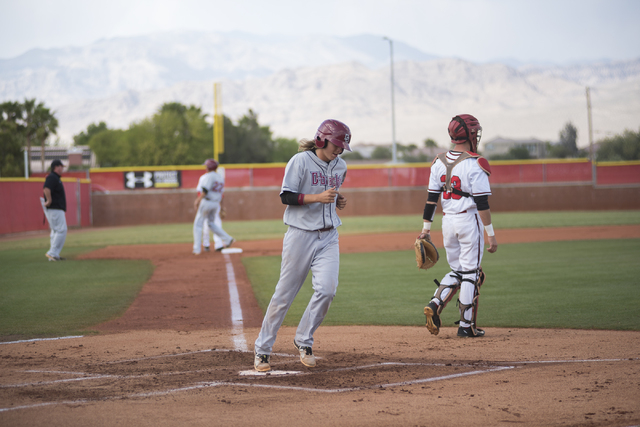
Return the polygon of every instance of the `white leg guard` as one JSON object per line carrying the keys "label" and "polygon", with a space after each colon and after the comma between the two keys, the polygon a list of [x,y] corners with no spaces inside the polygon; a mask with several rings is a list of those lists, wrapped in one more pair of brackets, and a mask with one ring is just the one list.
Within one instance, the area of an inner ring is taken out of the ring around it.
{"label": "white leg guard", "polygon": [[480,291],[479,290],[486,277],[481,267],[477,270],[472,272],[458,272],[463,274],[459,304],[459,308],[461,317],[459,322],[461,327],[471,327],[475,336],[476,334],[477,325],[476,323]]}
{"label": "white leg guard", "polygon": [[445,276],[442,280],[442,282],[434,281],[438,287],[431,301],[436,303],[438,306],[437,315],[440,315],[442,311],[455,295],[460,287],[462,276],[452,271]]}

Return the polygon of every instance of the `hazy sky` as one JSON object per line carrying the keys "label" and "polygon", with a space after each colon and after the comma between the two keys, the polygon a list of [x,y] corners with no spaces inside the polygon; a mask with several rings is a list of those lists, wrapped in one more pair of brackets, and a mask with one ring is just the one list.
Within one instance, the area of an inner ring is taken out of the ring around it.
{"label": "hazy sky", "polygon": [[566,63],[575,61],[603,59],[624,60],[640,58],[640,0],[322,0],[318,1],[288,0],[0,0],[0,58],[5,59],[17,56],[33,48],[47,48],[85,45],[102,38],[147,34],[153,32],[177,29],[224,31],[236,30],[258,34],[330,33],[341,36],[364,34],[383,35],[409,44],[431,54],[457,57],[477,62],[509,58],[523,61]]}

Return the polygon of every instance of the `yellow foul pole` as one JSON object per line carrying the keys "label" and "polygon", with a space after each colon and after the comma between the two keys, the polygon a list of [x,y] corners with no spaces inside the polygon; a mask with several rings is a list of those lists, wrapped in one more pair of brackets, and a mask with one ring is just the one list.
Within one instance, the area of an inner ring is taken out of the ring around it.
{"label": "yellow foul pole", "polygon": [[214,144],[213,142],[214,159],[218,161],[219,153],[224,153],[224,120],[222,110],[222,104],[221,83],[214,83],[213,87],[214,91],[214,124],[213,133]]}

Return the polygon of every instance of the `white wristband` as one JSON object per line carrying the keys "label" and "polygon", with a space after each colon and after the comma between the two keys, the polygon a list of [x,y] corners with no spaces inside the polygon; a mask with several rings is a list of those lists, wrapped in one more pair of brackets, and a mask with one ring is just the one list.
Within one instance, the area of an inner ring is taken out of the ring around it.
{"label": "white wristband", "polygon": [[423,222],[423,228],[421,229],[426,230],[430,230],[431,228],[431,222]]}
{"label": "white wristband", "polygon": [[486,231],[488,236],[494,236],[495,234],[492,224],[490,224],[484,227]]}

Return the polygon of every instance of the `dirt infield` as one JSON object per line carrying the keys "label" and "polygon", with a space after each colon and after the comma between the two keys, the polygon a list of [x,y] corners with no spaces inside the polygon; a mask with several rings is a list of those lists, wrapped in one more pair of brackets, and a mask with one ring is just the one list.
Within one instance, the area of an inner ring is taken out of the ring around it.
{"label": "dirt infield", "polygon": [[[262,317],[241,263],[241,257],[281,254],[282,240],[239,242],[243,255],[212,253],[192,257],[189,244],[111,247],[87,254],[84,258],[150,259],[157,269],[129,310],[120,318],[96,327],[100,335],[55,340],[0,344],[0,426],[171,425],[248,425],[273,426],[287,424],[356,426],[419,425],[596,425],[627,426],[640,424],[640,332],[512,329],[489,328],[483,339],[458,339],[454,328],[444,327],[437,337],[431,336],[422,324],[411,327],[322,327],[316,332],[314,351],[319,358],[318,367],[310,370],[299,363],[292,344],[295,328],[282,327],[274,348],[272,375],[257,375],[252,369],[252,350]],[[640,238],[640,226],[525,230],[500,230],[499,243],[607,238]],[[410,247],[416,233],[378,235],[379,248],[372,248],[371,236],[341,236],[341,253],[358,252],[364,247],[379,251],[404,250]]]}

